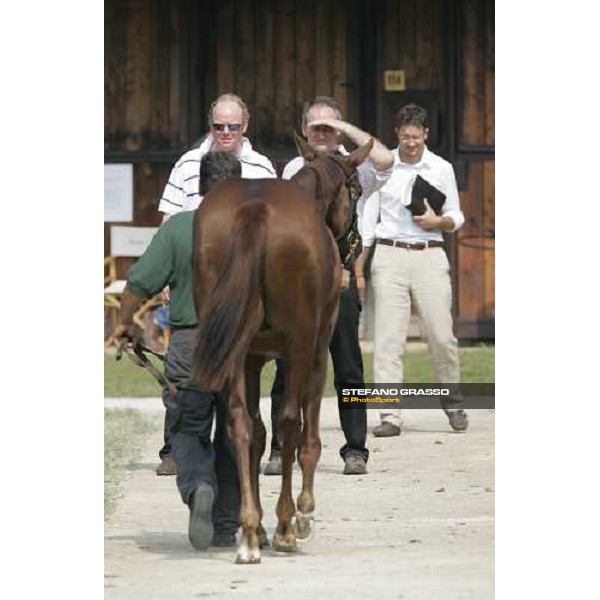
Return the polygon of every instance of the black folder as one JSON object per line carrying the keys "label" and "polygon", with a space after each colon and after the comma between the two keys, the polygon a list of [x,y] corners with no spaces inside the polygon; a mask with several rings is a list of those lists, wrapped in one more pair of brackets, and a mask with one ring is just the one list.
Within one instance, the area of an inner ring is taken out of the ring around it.
{"label": "black folder", "polygon": [[419,175],[417,175],[413,185],[410,204],[405,207],[414,215],[419,216],[425,213],[424,199],[426,198],[430,206],[437,216],[441,215],[442,208],[446,199],[446,195],[431,184]]}

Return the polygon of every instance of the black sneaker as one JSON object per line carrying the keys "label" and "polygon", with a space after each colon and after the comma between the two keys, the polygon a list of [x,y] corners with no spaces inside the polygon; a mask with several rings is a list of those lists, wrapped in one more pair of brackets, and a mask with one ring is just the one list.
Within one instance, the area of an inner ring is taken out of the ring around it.
{"label": "black sneaker", "polygon": [[282,475],[282,461],[281,454],[279,450],[272,450],[270,457],[268,462],[264,468],[263,473],[265,475]]}
{"label": "black sneaker", "polygon": [[214,497],[214,492],[211,486],[205,483],[200,483],[196,489],[190,501],[190,512],[188,532],[189,541],[196,550],[205,550],[210,544],[213,537],[212,512]]}
{"label": "black sneaker", "polygon": [[452,428],[455,432],[463,432],[467,430],[469,423],[467,414],[461,409],[457,410],[447,411],[448,420]]}
{"label": "black sneaker", "polygon": [[399,436],[401,432],[400,427],[388,422],[383,422],[378,426],[373,429],[373,435],[376,437],[386,437]]}

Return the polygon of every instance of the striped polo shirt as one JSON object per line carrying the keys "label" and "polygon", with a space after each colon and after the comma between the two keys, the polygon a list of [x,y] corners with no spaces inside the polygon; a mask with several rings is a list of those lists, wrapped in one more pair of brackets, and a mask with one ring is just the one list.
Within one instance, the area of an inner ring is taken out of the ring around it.
{"label": "striped polo shirt", "polygon": [[[183,211],[194,210],[199,206],[201,199],[199,192],[200,170],[200,162],[203,156],[210,151],[213,141],[210,133],[199,147],[192,149],[184,154],[177,162],[172,170],[159,204],[158,211],[171,215]],[[238,158],[241,164],[242,178],[252,179],[269,178],[276,178],[276,171],[270,160],[265,156],[253,150],[250,141],[244,137],[241,152]]]}

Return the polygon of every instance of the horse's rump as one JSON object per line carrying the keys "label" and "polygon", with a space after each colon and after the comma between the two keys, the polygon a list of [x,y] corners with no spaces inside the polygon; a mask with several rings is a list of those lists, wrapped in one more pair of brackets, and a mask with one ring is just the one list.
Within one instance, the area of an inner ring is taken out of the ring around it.
{"label": "horse's rump", "polygon": [[263,347],[261,353],[280,354],[286,338],[286,327],[292,321],[310,328],[318,327],[321,307],[335,304],[335,288],[332,284],[336,277],[337,249],[321,217],[307,195],[295,184],[278,180],[241,180],[217,186],[205,199],[197,213],[194,228],[195,296],[199,318],[199,338],[194,359],[195,381],[205,389],[219,389],[241,369],[252,340],[259,330],[272,329],[276,347],[269,348],[269,336],[258,336],[255,346]]}

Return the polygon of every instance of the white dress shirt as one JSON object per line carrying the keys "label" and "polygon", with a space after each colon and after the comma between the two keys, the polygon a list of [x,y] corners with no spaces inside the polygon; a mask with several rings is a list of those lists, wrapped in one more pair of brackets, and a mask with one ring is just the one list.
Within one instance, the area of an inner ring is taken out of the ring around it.
{"label": "white dress shirt", "polygon": [[[199,147],[186,152],[177,162],[172,170],[159,204],[158,210],[169,215],[184,211],[195,210],[200,204],[199,186],[200,178],[199,172],[201,158],[210,151],[213,141],[212,135],[209,134]],[[253,150],[250,141],[244,137],[241,152],[238,158],[241,164],[241,176],[248,179],[271,178],[276,178],[276,171],[270,160],[265,156]]]}
{"label": "white dress shirt", "polygon": [[394,161],[392,175],[383,187],[366,200],[363,211],[361,236],[365,247],[372,246],[376,238],[404,241],[408,243],[443,240],[441,230],[424,230],[413,222],[411,213],[406,207],[411,201],[412,185],[417,174],[441,191],[446,194],[446,200],[442,208],[442,216],[451,217],[454,223],[453,231],[457,230],[464,224],[464,216],[460,209],[459,196],[454,171],[451,164],[425,147],[421,160],[415,164],[404,163],[400,159],[398,149],[393,150]]}

